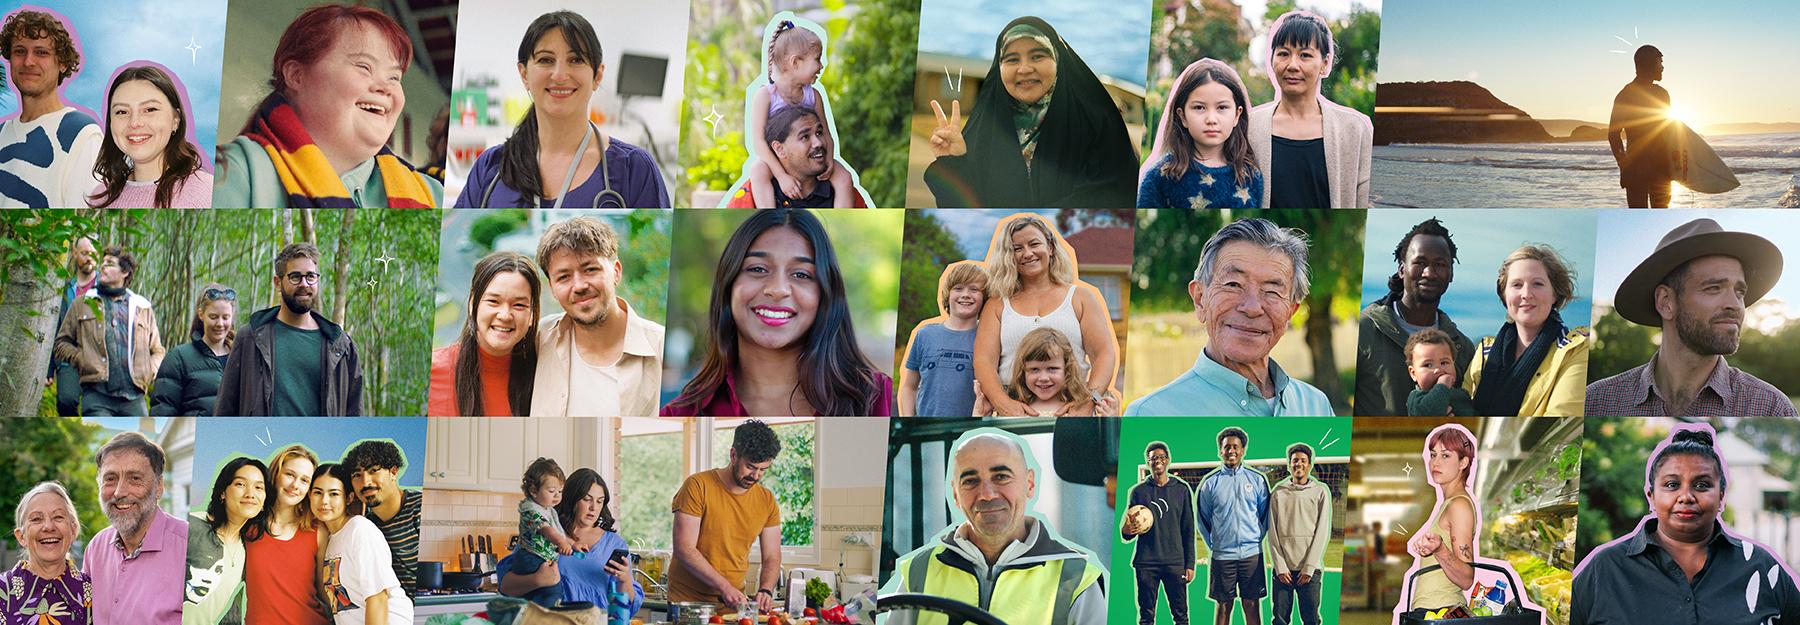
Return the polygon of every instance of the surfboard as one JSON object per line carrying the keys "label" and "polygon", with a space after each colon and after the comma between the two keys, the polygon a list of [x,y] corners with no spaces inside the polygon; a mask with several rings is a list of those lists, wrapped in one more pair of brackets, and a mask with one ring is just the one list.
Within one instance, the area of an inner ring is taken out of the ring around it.
{"label": "surfboard", "polygon": [[1675,141],[1678,156],[1677,179],[1686,188],[1696,192],[1713,194],[1726,192],[1738,187],[1740,183],[1732,171],[1701,136],[1685,124],[1680,124]]}

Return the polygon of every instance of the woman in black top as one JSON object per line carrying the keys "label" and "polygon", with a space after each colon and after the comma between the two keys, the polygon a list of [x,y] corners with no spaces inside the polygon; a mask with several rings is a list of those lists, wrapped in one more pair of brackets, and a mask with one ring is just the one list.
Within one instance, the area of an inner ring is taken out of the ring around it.
{"label": "woman in black top", "polygon": [[940,207],[1133,207],[1137,180],[1137,156],[1118,109],[1095,74],[1046,21],[1036,17],[1021,17],[1010,22],[996,39],[993,62],[977,96],[967,127],[961,125],[960,102],[953,102],[949,116],[936,101],[932,103],[938,122],[929,142],[935,159],[923,176]]}
{"label": "woman in black top", "polygon": [[1668,624],[1753,625],[1771,622],[1786,623],[1800,622],[1800,592],[1788,566],[1766,547],[1733,534],[1720,520],[1727,483],[1726,471],[1714,445],[1713,430],[1704,423],[1679,425],[1652,455],[1647,467],[1645,494],[1652,510],[1632,533],[1595,549],[1574,571],[1570,619],[1571,625],[1663,625]]}
{"label": "woman in black top", "polygon": [[234,319],[237,306],[235,290],[218,283],[209,283],[200,291],[190,326],[190,342],[173,347],[160,365],[150,398],[150,414],[157,416],[183,416],[212,415],[225,363],[235,340]]}

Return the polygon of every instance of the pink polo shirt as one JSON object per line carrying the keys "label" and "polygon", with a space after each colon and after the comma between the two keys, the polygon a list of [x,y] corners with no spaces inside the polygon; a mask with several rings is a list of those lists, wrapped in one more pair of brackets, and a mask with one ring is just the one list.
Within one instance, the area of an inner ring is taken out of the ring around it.
{"label": "pink polo shirt", "polygon": [[116,529],[109,527],[96,534],[89,544],[84,556],[83,571],[92,579],[93,589],[92,617],[94,625],[180,625],[186,568],[188,523],[158,510],[153,513],[139,551],[135,554],[126,554]]}

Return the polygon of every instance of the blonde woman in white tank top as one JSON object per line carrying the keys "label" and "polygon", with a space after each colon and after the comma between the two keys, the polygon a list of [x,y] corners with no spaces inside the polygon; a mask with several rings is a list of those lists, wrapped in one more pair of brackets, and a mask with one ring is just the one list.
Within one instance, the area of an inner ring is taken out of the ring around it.
{"label": "blonde woman in white tank top", "polygon": [[1073,252],[1043,217],[1032,213],[1019,213],[999,222],[986,261],[989,274],[989,297],[978,324],[974,358],[978,390],[1001,416],[1037,414],[1005,394],[1004,373],[1010,370],[1013,353],[1027,332],[1040,327],[1053,327],[1069,338],[1089,386],[1105,398],[1094,407],[1095,414],[1118,415],[1118,398],[1111,385],[1117,368],[1118,350],[1106,305],[1096,288],[1078,280]]}

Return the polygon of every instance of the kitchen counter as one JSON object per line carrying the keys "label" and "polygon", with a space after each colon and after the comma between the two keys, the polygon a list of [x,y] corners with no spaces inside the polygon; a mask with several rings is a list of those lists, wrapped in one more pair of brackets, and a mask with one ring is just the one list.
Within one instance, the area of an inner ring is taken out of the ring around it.
{"label": "kitchen counter", "polygon": [[485,611],[487,602],[500,596],[497,592],[481,592],[465,594],[421,596],[414,598],[414,625],[421,625],[432,616],[447,614],[472,614]]}

